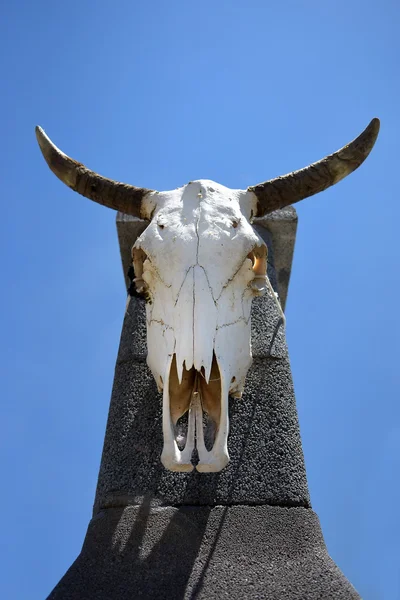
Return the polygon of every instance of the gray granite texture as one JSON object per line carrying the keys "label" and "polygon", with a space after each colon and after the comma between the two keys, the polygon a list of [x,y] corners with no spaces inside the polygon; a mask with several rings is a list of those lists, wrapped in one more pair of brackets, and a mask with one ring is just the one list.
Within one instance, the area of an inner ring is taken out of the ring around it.
{"label": "gray granite texture", "polygon": [[228,444],[231,460],[228,466],[222,472],[214,474],[184,473],[171,473],[160,464],[162,445],[161,400],[157,392],[154,381],[145,364],[127,360],[117,366],[116,375],[98,483],[94,514],[106,507],[140,503],[143,497],[151,495],[155,502],[165,505],[257,504],[269,504],[285,506],[309,506],[309,498],[289,367],[286,360],[256,360],[250,373],[245,394],[241,400],[230,400],[230,435]]}
{"label": "gray granite texture", "polygon": [[361,598],[327,554],[317,515],[309,509],[264,506],[170,507],[151,508],[146,502],[141,505],[103,510],[92,520],[80,555],[50,595],[47,600],[189,600],[254,599],[277,600],[348,600]]}
{"label": "gray granite texture", "polygon": [[291,271],[297,227],[297,214],[294,206],[287,206],[286,208],[275,211],[263,217],[254,220],[254,225],[257,229],[260,226],[269,233],[271,242],[270,247],[273,248],[274,256],[274,266],[276,273],[277,290],[280,296],[283,308],[285,308],[287,297]]}

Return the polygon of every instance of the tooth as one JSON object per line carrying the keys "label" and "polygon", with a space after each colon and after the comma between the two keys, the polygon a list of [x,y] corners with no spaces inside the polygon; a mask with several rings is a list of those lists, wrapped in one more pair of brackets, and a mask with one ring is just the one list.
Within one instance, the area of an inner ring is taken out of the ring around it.
{"label": "tooth", "polygon": [[179,384],[183,383],[182,382],[183,372],[183,362],[176,360],[177,373],[178,377]]}
{"label": "tooth", "polygon": [[209,360],[206,365],[204,365],[205,376],[206,382],[208,385],[210,378],[212,363],[212,358],[210,362]]}

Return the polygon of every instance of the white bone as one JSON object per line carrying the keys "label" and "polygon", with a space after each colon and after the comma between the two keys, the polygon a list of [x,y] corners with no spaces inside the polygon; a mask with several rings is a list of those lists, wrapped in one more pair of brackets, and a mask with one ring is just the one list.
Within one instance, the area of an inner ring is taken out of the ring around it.
{"label": "white bone", "polygon": [[180,451],[176,441],[174,435],[170,412],[169,389],[169,377],[171,364],[170,360],[165,373],[163,395],[163,427],[164,445],[161,457],[162,464],[168,469],[172,471],[188,472],[193,470],[194,466],[191,462],[192,453],[195,446],[195,415],[191,406],[189,412],[187,438],[184,450]]}
{"label": "white bone", "polygon": [[[196,445],[200,461],[196,468],[201,472],[220,471],[229,461],[227,442],[229,425],[228,414],[228,394],[238,397],[243,393],[246,374],[252,361],[250,312],[253,297],[269,291],[283,316],[279,303],[266,274],[266,245],[248,221],[256,210],[257,199],[252,192],[232,190],[211,181],[200,180],[172,191],[149,194],[148,212],[153,211],[150,224],[137,240],[133,249],[133,257],[138,287],[145,290],[149,300],[147,307],[147,322],[148,364],[159,386],[163,388],[163,422],[164,444],[162,462],[169,470],[192,471],[191,456]],[[184,450],[180,451],[176,442],[171,416],[169,381],[170,369],[175,354],[178,383],[182,383],[183,371],[194,369],[209,382],[214,355],[218,364],[221,380],[220,416],[213,448],[209,451],[205,448],[202,421],[203,410],[199,390],[194,388],[189,410],[188,433]]]}
{"label": "white bone", "polygon": [[229,463],[229,457],[227,443],[229,428],[228,403],[228,389],[224,382],[224,379],[221,373],[221,416],[219,426],[212,450],[208,452],[205,446],[202,415],[202,411],[199,398],[197,401],[196,410],[196,435],[197,447],[199,458],[199,462],[196,467],[199,472],[219,472]]}
{"label": "white bone", "polygon": [[205,372],[205,378],[208,383],[209,380],[213,356],[213,344],[216,328],[218,313],[212,294],[207,281],[205,270],[197,264],[194,268],[194,295],[193,336],[195,341],[193,350],[194,354],[194,358],[193,363],[196,370],[200,371],[203,365]]}

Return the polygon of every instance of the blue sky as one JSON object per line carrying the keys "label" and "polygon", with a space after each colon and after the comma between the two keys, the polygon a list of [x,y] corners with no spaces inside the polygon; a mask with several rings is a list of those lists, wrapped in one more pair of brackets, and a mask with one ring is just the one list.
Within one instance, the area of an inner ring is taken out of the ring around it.
{"label": "blue sky", "polygon": [[4,3],[0,20],[2,146],[0,166],[3,206],[1,225],[1,379],[2,565],[0,597],[8,600],[43,599],[78,555],[91,514],[125,301],[114,214],[69,191],[49,172],[36,145],[34,126],[39,123],[65,152],[111,178],[156,189],[170,189],[199,178],[210,178],[230,187],[244,187],[301,167],[339,148],[360,133],[374,115],[382,119],[381,135],[367,162],[344,182],[298,205],[299,223],[287,311],[287,332],[313,508],[320,517],[329,553],[366,600],[395,600],[400,597],[398,500],[400,463],[399,351],[400,317],[398,150],[399,120],[399,3],[387,0],[288,1],[274,2],[227,0],[194,2],[71,1],[67,4],[39,0]]}

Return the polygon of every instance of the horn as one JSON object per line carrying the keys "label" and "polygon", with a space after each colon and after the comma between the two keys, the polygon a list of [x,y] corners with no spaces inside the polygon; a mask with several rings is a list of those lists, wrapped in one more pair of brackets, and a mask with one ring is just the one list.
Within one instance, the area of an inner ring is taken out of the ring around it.
{"label": "horn", "polygon": [[379,119],[374,118],[363,132],[354,140],[336,152],[302,169],[248,188],[252,192],[257,196],[257,216],[259,217],[276,210],[297,202],[322,191],[335,184],[355,170],[363,163],[372,149],[379,133],[380,123]]}
{"label": "horn", "polygon": [[153,191],[145,188],[140,188],[125,184],[106,178],[87,168],[82,164],[69,157],[53,144],[42,128],[37,126],[36,135],[41,151],[51,171],[64,183],[73,190],[90,199],[100,204],[127,214],[142,218],[142,200],[146,194]]}

